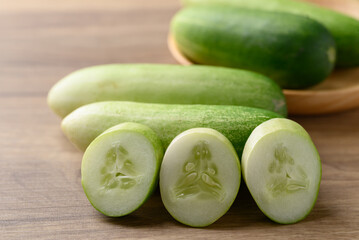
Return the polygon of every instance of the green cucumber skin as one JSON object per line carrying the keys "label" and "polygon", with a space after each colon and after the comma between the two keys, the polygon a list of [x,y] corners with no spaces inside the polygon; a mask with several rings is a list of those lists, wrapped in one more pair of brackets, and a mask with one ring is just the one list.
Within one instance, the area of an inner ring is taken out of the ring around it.
{"label": "green cucumber skin", "polygon": [[115,125],[125,122],[134,122],[146,125],[152,129],[159,136],[165,150],[175,136],[188,129],[200,127],[212,128],[220,132],[230,140],[239,154],[242,152],[244,145],[252,130],[261,123],[272,118],[281,118],[282,116],[276,113],[270,111],[248,107],[238,106],[200,105],[153,104],[129,102],[114,101],[110,102],[102,102],[94,103],[80,107],[63,119],[62,124],[62,129],[66,136],[75,146],[84,151],[91,142],[94,139],[105,130]]}
{"label": "green cucumber skin", "polygon": [[359,66],[359,21],[353,18],[335,11],[318,6],[310,3],[291,0],[212,0],[183,0],[184,5],[188,6],[193,5],[204,5],[219,4],[234,7],[241,7],[264,10],[284,12],[307,16],[323,24],[330,32],[336,41],[337,51],[337,57],[336,66],[341,67],[352,67]]}
{"label": "green cucumber skin", "polygon": [[[124,132],[129,132],[138,133],[144,136],[149,140],[153,147],[155,152],[155,156],[157,161],[156,164],[157,172],[159,172],[160,166],[162,162],[164,151],[161,142],[158,137],[153,130],[144,125],[130,122],[125,122],[118,125],[116,125],[106,130],[98,136],[92,141],[90,145],[92,144],[96,144],[101,141],[102,138],[115,133]],[[144,198],[142,203],[137,208],[132,211],[133,212],[143,205],[152,194],[156,188],[158,184],[158,174],[156,174],[150,187],[146,198]],[[84,192],[88,199],[90,199],[85,186],[83,179],[82,178],[81,182]],[[86,164],[87,152],[83,155],[82,165]],[[99,209],[90,201],[91,205],[98,211],[107,216],[107,214],[103,212]],[[82,169],[85,167],[81,167],[81,174],[83,177]],[[116,216],[110,216],[113,217],[118,217]],[[130,214],[131,212],[127,213]]]}
{"label": "green cucumber skin", "polygon": [[176,65],[148,64],[114,64],[91,67],[79,70],[67,76],[58,82],[50,91],[48,97],[48,103],[52,110],[60,116],[64,117],[77,108],[83,105],[100,101],[129,101],[155,103],[180,104],[238,105],[261,108],[277,112],[284,116],[288,115],[284,96],[279,86],[273,81],[265,76],[247,71],[205,66],[192,66],[188,67]]}
{"label": "green cucumber skin", "polygon": [[331,72],[334,66],[335,56],[335,43],[333,38],[325,27],[313,20],[306,17],[285,13],[275,13],[258,10],[234,8],[223,6],[191,6],[182,10],[172,19],[171,32],[180,51],[193,61],[201,64],[216,65],[235,68],[240,68],[258,72],[269,77],[278,83],[282,88],[293,89],[310,87],[324,80]]}

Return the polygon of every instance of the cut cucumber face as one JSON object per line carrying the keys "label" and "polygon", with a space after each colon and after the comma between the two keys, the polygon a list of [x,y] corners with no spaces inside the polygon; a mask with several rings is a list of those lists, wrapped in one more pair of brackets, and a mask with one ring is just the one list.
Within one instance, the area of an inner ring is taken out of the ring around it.
{"label": "cut cucumber face", "polygon": [[251,194],[259,207],[266,216],[276,222],[284,224],[288,224],[297,222],[305,218],[313,208],[317,198],[321,179],[321,163],[319,155],[308,133],[300,125],[293,121],[288,119],[272,119],[261,124],[253,131],[246,143],[242,157],[242,171],[244,179]]}
{"label": "cut cucumber face", "polygon": [[202,227],[210,225],[227,212],[235,199],[239,189],[241,175],[239,159],[234,148],[228,139],[216,130],[205,128],[195,128],[186,131],[177,136],[171,143],[166,152],[161,166],[160,175],[160,186],[161,198],[167,210],[175,219],[184,224],[195,227]]}
{"label": "cut cucumber face", "polygon": [[82,185],[88,199],[95,209],[108,216],[122,216],[131,213],[143,204],[153,191],[157,183],[159,169],[163,155],[163,149],[160,141],[155,133],[149,127],[136,123],[122,123],[107,130],[96,138],[89,146],[85,152],[83,157],[81,170],[82,178]]}

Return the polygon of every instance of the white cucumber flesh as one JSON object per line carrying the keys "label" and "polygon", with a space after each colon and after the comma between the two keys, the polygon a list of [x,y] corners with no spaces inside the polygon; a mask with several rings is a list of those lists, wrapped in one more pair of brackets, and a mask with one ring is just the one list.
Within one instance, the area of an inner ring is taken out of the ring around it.
{"label": "white cucumber flesh", "polygon": [[309,135],[298,123],[288,119],[281,119],[277,118],[266,121],[254,129],[247,141],[245,145],[242,157],[242,173],[247,186],[252,196],[263,213],[273,221],[284,224],[288,224],[297,222],[305,218],[313,208],[317,198],[321,179],[321,162],[318,152]]}
{"label": "white cucumber flesh", "polygon": [[163,156],[163,149],[160,141],[154,132],[149,128],[143,125],[135,123],[124,123],[115,126],[107,130],[96,138],[89,146],[86,150],[83,157],[81,170],[82,176],[82,185],[86,195],[93,207],[105,215],[114,217],[127,215],[140,207],[151,194],[157,183],[160,164]]}
{"label": "white cucumber flesh", "polygon": [[195,227],[202,227],[210,225],[226,213],[236,198],[240,185],[241,173],[239,160],[234,148],[228,139],[223,135],[217,131],[209,128],[195,128],[186,131],[177,136],[171,143],[166,152],[161,166],[160,175],[160,187],[161,197],[164,204],[169,213],[177,220],[183,224]]}

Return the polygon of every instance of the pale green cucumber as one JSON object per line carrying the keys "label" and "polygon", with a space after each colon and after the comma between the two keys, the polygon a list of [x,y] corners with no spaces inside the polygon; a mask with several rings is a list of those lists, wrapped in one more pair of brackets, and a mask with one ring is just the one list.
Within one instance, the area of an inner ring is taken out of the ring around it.
{"label": "pale green cucumber", "polygon": [[93,207],[105,215],[110,216],[124,216],[134,211],[142,205],[151,194],[157,185],[158,176],[159,170],[163,155],[163,148],[160,141],[154,132],[146,126],[135,123],[122,123],[107,130],[96,138],[89,146],[85,152],[83,157],[81,170],[82,180],[82,185],[88,199]]}
{"label": "pale green cucumber", "polygon": [[271,119],[258,126],[252,133],[246,143],[242,157],[242,173],[247,186],[251,194],[262,212],[272,220],[279,223],[288,224],[297,222],[305,218],[313,208],[317,198],[321,179],[321,164],[320,157],[308,133],[297,123],[291,120],[285,119]]}
{"label": "pale green cucumber", "polygon": [[224,134],[232,143],[239,154],[242,152],[245,142],[253,129],[261,123],[272,118],[282,117],[278,114],[267,110],[238,106],[200,105],[153,104],[146,103],[124,102],[119,101],[115,102],[99,102],[83,106],[77,109],[63,119],[62,124],[63,131],[70,141],[81,150],[85,150],[89,143],[105,130],[112,126],[125,122],[137,122],[148,126],[155,131],[166,148],[175,136],[186,130],[191,128],[202,127],[212,128]]}
{"label": "pale green cucumber", "polygon": [[240,185],[241,173],[239,160],[234,148],[228,139],[216,130],[205,128],[194,128],[186,131],[177,136],[171,143],[166,152],[161,166],[160,175],[160,191],[162,200],[167,210],[175,219],[184,224],[195,227],[202,227],[210,225],[226,213],[236,198]]}
{"label": "pale green cucumber", "polygon": [[85,68],[72,73],[61,80],[51,89],[48,95],[48,103],[51,109],[60,116],[63,117],[82,105],[100,101],[130,101],[154,103],[180,104],[238,105],[261,108],[274,111],[286,117],[287,111],[284,95],[278,85],[270,79],[262,75],[247,71],[205,66],[186,66],[157,64],[112,64]]}
{"label": "pale green cucumber", "polygon": [[322,24],[328,29],[335,39],[337,50],[337,58],[336,65],[340,67],[350,67],[359,66],[359,21],[351,17],[329,9],[312,4],[307,2],[291,0],[181,0],[186,6],[195,5],[207,6],[208,5],[223,5],[233,7],[267,10],[277,12],[284,12],[307,16],[317,21]]}

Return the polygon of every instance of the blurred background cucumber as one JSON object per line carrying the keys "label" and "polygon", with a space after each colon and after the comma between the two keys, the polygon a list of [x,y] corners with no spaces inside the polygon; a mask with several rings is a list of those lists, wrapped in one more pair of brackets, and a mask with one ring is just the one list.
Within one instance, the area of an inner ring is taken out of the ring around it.
{"label": "blurred background cucumber", "polygon": [[258,9],[279,12],[284,12],[307,16],[321,23],[328,29],[335,39],[337,48],[337,60],[336,65],[340,67],[350,67],[359,66],[359,21],[353,18],[335,11],[318,6],[310,3],[292,0],[181,0],[185,6],[198,5],[206,6],[209,5],[223,5],[232,7]]}
{"label": "blurred background cucumber", "polygon": [[334,39],[326,28],[318,22],[307,17],[286,13],[272,12],[260,10],[237,8],[219,5],[190,6],[183,9],[174,16],[171,26],[171,33],[180,51],[191,60],[196,63],[246,69],[260,73],[269,77],[275,81],[283,88],[294,89],[310,87],[323,81],[331,72],[334,66],[336,52]]}

